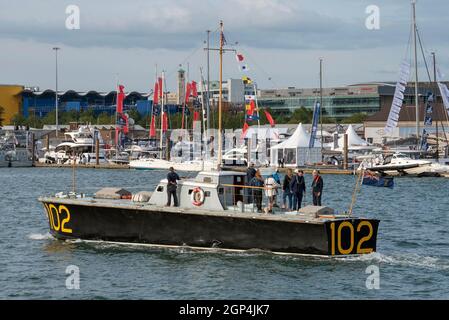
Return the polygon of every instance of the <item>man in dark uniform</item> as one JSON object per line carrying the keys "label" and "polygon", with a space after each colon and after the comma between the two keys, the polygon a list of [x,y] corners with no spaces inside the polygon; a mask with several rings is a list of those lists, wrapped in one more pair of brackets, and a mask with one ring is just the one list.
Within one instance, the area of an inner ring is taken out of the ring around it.
{"label": "man in dark uniform", "polygon": [[177,195],[177,180],[180,180],[180,178],[176,172],[175,171],[173,167],[169,167],[170,172],[167,175],[168,184],[167,185],[167,196],[168,198],[166,206],[171,206],[171,198],[173,195],[174,202],[174,206],[177,207],[179,206]]}
{"label": "man in dark uniform", "polygon": [[[254,163],[250,163],[250,165],[247,170],[246,183],[247,186],[250,186],[253,178],[255,177],[256,171]],[[247,203],[253,203],[253,198],[252,196],[253,194],[251,189],[246,189]]]}
{"label": "man in dark uniform", "polygon": [[319,171],[315,170],[314,169],[313,174],[312,193],[314,206],[321,206],[321,199],[323,188],[323,180],[321,176],[319,175]]}

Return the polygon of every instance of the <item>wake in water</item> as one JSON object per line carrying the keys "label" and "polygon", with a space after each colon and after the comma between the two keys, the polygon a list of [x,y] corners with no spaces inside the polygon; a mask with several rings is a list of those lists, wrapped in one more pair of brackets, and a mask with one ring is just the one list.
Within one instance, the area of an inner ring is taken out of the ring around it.
{"label": "wake in water", "polygon": [[43,234],[37,233],[33,233],[28,235],[28,238],[32,240],[46,240],[55,239],[51,234],[47,232],[48,233]]}
{"label": "wake in water", "polygon": [[363,262],[383,264],[391,265],[395,266],[414,267],[431,269],[436,270],[449,270],[449,260],[440,258],[428,256],[423,256],[416,254],[399,254],[394,253],[387,255],[377,252],[371,254],[356,256],[338,257],[334,258],[338,261],[359,262]]}

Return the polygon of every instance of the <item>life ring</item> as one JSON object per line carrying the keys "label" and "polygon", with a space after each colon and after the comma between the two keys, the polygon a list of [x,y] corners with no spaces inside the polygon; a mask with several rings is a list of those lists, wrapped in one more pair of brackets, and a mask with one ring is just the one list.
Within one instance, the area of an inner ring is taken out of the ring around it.
{"label": "life ring", "polygon": [[204,203],[205,197],[205,195],[204,190],[199,187],[195,187],[192,192],[191,194],[191,198],[192,204],[196,206],[200,206]]}

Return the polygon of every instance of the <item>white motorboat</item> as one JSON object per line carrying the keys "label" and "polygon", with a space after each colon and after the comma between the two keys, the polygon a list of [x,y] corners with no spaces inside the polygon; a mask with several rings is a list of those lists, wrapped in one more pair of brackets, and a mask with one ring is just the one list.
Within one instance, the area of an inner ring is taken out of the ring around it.
{"label": "white motorboat", "polygon": [[32,144],[29,132],[21,131],[22,132],[6,131],[0,131],[0,167],[31,167],[33,164],[33,157]]}

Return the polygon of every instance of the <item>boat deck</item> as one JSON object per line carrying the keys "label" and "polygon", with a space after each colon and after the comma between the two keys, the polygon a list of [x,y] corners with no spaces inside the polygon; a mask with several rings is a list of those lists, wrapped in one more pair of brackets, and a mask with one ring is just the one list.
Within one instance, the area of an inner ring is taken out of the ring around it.
{"label": "boat deck", "polygon": [[99,199],[90,197],[80,198],[40,197],[39,201],[47,203],[52,203],[65,204],[79,206],[115,208],[144,211],[151,211],[188,214],[227,217],[259,219],[263,220],[305,223],[318,224],[323,224],[327,221],[345,220],[349,218],[358,219],[358,217],[350,217],[347,215],[322,215],[315,217],[314,215],[298,213],[295,211],[286,211],[279,209],[272,214],[252,212],[243,212],[231,209],[220,211],[206,210],[199,208],[168,207],[139,202],[135,202],[131,200],[125,199],[116,200],[114,199]]}

